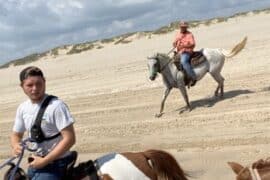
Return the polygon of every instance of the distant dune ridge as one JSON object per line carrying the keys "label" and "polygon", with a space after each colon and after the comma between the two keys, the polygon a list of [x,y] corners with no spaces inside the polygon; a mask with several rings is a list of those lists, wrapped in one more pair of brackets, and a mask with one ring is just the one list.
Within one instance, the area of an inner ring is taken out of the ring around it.
{"label": "distant dune ridge", "polygon": [[[165,150],[173,154],[183,169],[189,172],[200,180],[222,180],[235,179],[235,175],[226,163],[235,161],[248,166],[257,159],[270,157],[270,124],[270,87],[269,83],[270,75],[270,16],[269,9],[238,14],[232,17],[190,22],[192,26],[191,30],[196,40],[196,50],[203,48],[222,48],[230,50],[247,35],[248,39],[245,48],[231,59],[226,59],[222,72],[225,79],[224,86],[224,98],[220,99],[213,96],[217,85],[215,81],[208,75],[197,83],[195,87],[188,89],[189,99],[194,109],[190,112],[178,113],[184,108],[185,103],[178,90],[173,90],[167,100],[162,118],[153,117],[159,110],[163,88],[162,79],[159,75],[154,82],[150,81],[147,66],[147,57],[159,52],[167,54],[172,47],[172,42],[175,36],[178,22],[176,22],[152,32],[142,32],[132,33],[108,39],[55,48],[41,55],[32,55],[25,59],[11,62],[0,70],[0,128],[0,162],[9,157],[11,152],[9,141],[17,106],[27,98],[21,90],[18,76],[20,71],[27,66],[32,65],[40,67],[45,73],[47,93],[55,95],[64,100],[68,105],[75,120],[76,144],[73,148],[79,152],[79,161],[94,159],[109,152],[138,151],[149,149],[160,149]],[[22,167],[27,168],[26,160],[23,160]],[[0,180],[3,174],[4,170],[0,174]]]}
{"label": "distant dune ridge", "polygon": [[[145,37],[149,39],[154,35],[165,34],[173,31],[178,28],[178,21],[170,23],[168,26],[164,26],[158,29],[153,31],[137,32],[129,33],[110,38],[94,41],[76,44],[70,45],[66,45],[59,47],[54,48],[48,51],[41,53],[35,53],[22,58],[16,59],[4,64],[0,66],[0,68],[5,68],[11,66],[21,65],[25,64],[42,59],[43,58],[55,57],[67,54],[68,55],[79,53],[93,49],[101,49],[105,46],[103,45],[109,43],[114,43],[115,45],[119,44],[123,44],[132,42],[133,40]],[[242,17],[263,12],[269,14],[270,10],[268,7],[267,9],[250,11],[251,12],[246,12],[238,13],[232,16],[226,17],[218,17],[206,20],[202,20],[198,21],[194,20],[189,22],[191,28],[194,28],[203,25],[207,26],[218,23],[222,22],[226,22],[228,19]]]}

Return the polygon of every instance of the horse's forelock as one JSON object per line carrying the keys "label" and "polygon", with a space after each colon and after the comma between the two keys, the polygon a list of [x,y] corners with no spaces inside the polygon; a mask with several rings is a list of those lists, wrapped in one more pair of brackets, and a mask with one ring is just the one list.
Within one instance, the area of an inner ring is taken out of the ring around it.
{"label": "horse's forelock", "polygon": [[159,64],[163,64],[169,61],[170,61],[170,57],[168,55],[161,53],[156,53],[152,56],[146,58],[150,59],[154,59],[158,61],[159,62],[161,63]]}

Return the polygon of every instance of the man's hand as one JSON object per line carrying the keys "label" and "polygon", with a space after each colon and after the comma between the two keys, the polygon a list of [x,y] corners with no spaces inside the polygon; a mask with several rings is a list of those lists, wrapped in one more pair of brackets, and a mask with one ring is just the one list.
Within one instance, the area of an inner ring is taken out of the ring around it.
{"label": "man's hand", "polygon": [[22,152],[22,147],[20,143],[16,143],[13,147],[12,150],[14,151],[12,153],[14,154],[12,155],[18,157]]}
{"label": "man's hand", "polygon": [[187,48],[185,47],[187,46],[182,43],[175,43],[177,42],[173,43],[173,45],[176,49],[177,46],[178,49]]}
{"label": "man's hand", "polygon": [[21,133],[13,132],[11,135],[11,140],[12,154],[17,157],[18,156],[22,153],[22,148],[21,143],[20,145],[23,135],[23,133]]}
{"label": "man's hand", "polygon": [[29,162],[28,166],[29,164],[29,167],[37,169],[40,169],[44,167],[48,164],[47,160],[45,158],[33,155],[32,154],[31,159],[33,161]]}

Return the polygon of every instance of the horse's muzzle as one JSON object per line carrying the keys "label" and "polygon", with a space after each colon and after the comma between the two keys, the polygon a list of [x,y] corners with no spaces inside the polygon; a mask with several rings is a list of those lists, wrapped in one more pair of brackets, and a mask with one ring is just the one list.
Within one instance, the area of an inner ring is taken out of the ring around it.
{"label": "horse's muzzle", "polygon": [[152,81],[154,81],[156,77],[157,76],[151,76],[148,78]]}

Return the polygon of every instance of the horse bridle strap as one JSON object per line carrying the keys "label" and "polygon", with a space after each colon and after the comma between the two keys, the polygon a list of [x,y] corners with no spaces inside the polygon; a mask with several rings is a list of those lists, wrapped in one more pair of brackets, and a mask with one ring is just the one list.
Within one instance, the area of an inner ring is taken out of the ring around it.
{"label": "horse bridle strap", "polygon": [[248,168],[250,173],[252,177],[252,180],[261,180],[261,178],[259,174],[257,169],[256,168],[254,169],[251,167]]}
{"label": "horse bridle strap", "polygon": [[[172,63],[170,62],[174,59],[171,58],[165,65],[164,64],[162,68],[158,68],[160,69],[160,72],[162,72],[169,63]],[[159,63],[159,67],[161,66],[160,64],[160,60],[158,59],[157,59]]]}

